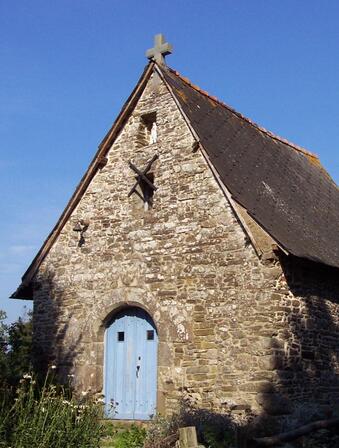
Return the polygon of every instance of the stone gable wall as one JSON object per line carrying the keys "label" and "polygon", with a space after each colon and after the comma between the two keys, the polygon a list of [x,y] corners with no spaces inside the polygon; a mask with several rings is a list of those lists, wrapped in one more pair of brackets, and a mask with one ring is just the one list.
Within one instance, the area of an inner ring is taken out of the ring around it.
{"label": "stone gable wall", "polygon": [[[158,379],[158,409],[163,413],[173,412],[182,397],[188,394],[201,406],[220,410],[249,407],[274,413],[289,408],[283,397],[301,398],[304,393],[293,370],[284,370],[288,360],[301,358],[301,344],[291,326],[294,315],[297,327],[307,331],[307,305],[302,291],[293,293],[287,283],[284,271],[279,263],[265,265],[261,263],[201,154],[192,150],[194,140],[167,88],[154,74],[132,114],[108,153],[108,164],[98,172],[40,268],[35,281],[34,304],[34,339],[38,359],[56,363],[61,376],[74,373],[74,385],[79,390],[91,389],[98,391],[102,389],[105,322],[125,304],[140,306],[149,312],[158,328],[159,338]],[[159,156],[152,169],[156,187],[153,207],[146,212],[140,198],[135,195],[127,196],[136,178],[127,164],[130,159],[138,167],[144,167],[156,152]],[[153,111],[157,113],[157,143],[143,147],[140,129],[140,116]],[[85,243],[79,248],[79,234],[72,229],[79,219],[88,220],[89,226],[84,235]],[[329,293],[326,304],[330,310],[328,317],[339,310]],[[338,322],[333,322],[331,337],[338,333]],[[338,361],[332,353],[332,368],[338,368]],[[323,343],[332,349],[333,343],[323,337]],[[317,342],[313,337],[306,351],[312,351],[312,344]]]}

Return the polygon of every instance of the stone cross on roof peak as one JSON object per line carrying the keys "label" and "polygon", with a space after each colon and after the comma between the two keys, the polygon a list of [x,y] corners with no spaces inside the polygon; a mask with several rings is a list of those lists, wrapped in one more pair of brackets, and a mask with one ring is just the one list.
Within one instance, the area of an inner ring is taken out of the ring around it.
{"label": "stone cross on roof peak", "polygon": [[163,34],[157,34],[154,38],[154,48],[147,50],[146,54],[147,58],[152,59],[156,62],[160,64],[165,64],[165,56],[172,53],[172,45],[166,42]]}

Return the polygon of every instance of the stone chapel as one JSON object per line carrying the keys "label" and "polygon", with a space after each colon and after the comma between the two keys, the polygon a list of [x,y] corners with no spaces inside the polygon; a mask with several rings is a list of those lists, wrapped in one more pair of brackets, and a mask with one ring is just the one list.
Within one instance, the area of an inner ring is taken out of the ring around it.
{"label": "stone chapel", "polygon": [[267,131],[195,85],[165,64],[164,57],[172,51],[158,34],[155,47],[147,53],[150,60],[137,84],[105,138],[58,221],[24,275],[20,285],[12,297],[34,300],[34,357],[40,369],[55,363],[61,381],[73,374],[75,390],[101,392],[105,395],[107,418],[148,420],[156,413],[171,414],[185,393],[191,395],[200,407],[217,411],[249,409],[271,415],[287,415],[298,402],[330,405],[339,399],[339,189],[315,155]]}

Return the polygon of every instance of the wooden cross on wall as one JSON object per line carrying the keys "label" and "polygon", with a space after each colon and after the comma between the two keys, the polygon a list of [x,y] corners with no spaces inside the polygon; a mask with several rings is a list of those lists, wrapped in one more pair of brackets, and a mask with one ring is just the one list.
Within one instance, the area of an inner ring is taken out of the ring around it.
{"label": "wooden cross on wall", "polygon": [[[132,170],[137,174],[136,178],[136,182],[128,194],[129,198],[134,192],[142,199],[145,204],[151,203],[151,199],[154,191],[158,190],[157,189],[152,181],[152,180],[148,174],[151,167],[154,162],[158,159],[158,155],[156,153],[144,169],[143,171],[139,170],[130,160],[129,165]],[[136,189],[139,185],[143,195]],[[145,188],[146,185],[149,188]]]}

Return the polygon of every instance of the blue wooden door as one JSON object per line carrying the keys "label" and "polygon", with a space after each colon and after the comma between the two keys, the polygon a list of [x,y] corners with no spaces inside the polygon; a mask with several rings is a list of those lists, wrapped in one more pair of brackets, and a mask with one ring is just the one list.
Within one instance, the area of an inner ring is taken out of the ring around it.
{"label": "blue wooden door", "polygon": [[155,326],[149,315],[144,311],[138,308],[129,308],[117,314],[111,325],[106,329],[105,342],[105,405],[106,416],[110,418],[123,419],[148,420],[155,414],[156,408],[157,372],[157,348],[158,338]]}

